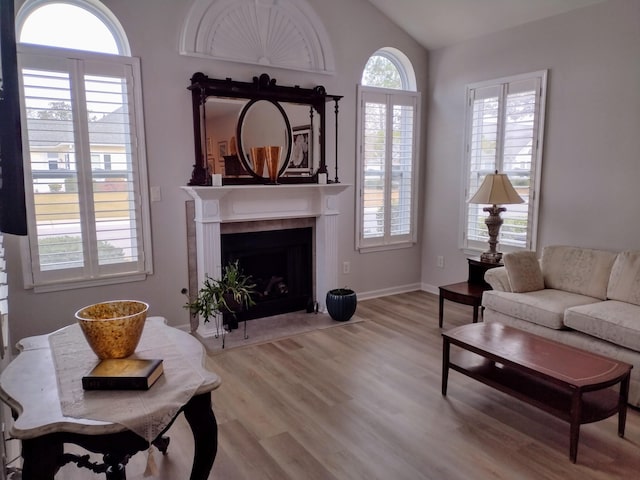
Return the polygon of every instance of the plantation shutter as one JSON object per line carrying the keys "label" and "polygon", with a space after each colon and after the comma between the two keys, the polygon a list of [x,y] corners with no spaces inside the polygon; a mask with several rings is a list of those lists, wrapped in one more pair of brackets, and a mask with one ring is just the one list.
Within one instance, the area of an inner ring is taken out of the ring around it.
{"label": "plantation shutter", "polygon": [[30,179],[29,192],[33,199],[29,213],[33,276],[35,284],[99,278],[146,271],[142,232],[149,227],[143,217],[141,197],[142,185],[137,139],[130,129],[135,120],[132,65],[115,62],[21,54],[21,64],[28,144],[26,167]]}
{"label": "plantation shutter", "polygon": [[[535,228],[534,200],[536,167],[539,162],[539,142],[542,105],[542,87],[543,75],[535,75],[527,78],[520,78],[497,84],[468,89],[467,152],[468,173],[466,199],[474,195],[486,176],[496,170],[507,175],[519,194],[524,199],[524,204],[506,205],[507,211],[502,213],[503,223],[499,239],[500,245],[509,245],[516,248],[532,248]],[[482,210],[485,205],[469,204],[465,202],[466,210],[465,246],[486,249],[488,234],[484,221],[487,214]]]}
{"label": "plantation shutter", "polygon": [[[493,86],[474,90],[468,94],[471,107],[471,132],[469,144],[467,148],[469,152],[469,172],[468,199],[473,196],[482,183],[486,175],[494,172],[498,167],[497,163],[498,141],[499,137],[498,133],[499,103],[502,90],[501,86]],[[469,204],[467,232],[468,239],[483,242],[488,241],[488,233],[483,221],[486,214],[482,211],[483,205]]]}
{"label": "plantation shutter", "polygon": [[361,221],[360,246],[380,246],[413,241],[415,236],[414,226],[415,204],[415,167],[417,120],[417,107],[419,95],[415,92],[408,92],[362,88],[361,93],[361,109],[363,118],[361,124],[361,148],[362,166],[360,214]]}
{"label": "plantation shutter", "polygon": [[363,94],[364,102],[363,143],[364,188],[363,195],[363,213],[364,223],[363,238],[383,238],[385,231],[385,220],[387,216],[386,203],[388,186],[386,181],[387,177],[386,159],[387,155],[387,105],[385,95]]}
{"label": "plantation shutter", "polygon": [[406,97],[394,96],[393,101],[392,133],[391,172],[391,196],[390,203],[391,207],[390,232],[393,237],[405,236],[410,235],[412,211],[412,186],[414,178],[413,165],[415,138],[416,106],[415,97]]}

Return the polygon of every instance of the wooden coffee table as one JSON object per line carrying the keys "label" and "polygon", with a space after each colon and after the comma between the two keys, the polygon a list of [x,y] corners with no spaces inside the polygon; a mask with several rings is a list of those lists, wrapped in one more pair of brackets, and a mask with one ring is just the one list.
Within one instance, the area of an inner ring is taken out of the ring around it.
{"label": "wooden coffee table", "polygon": [[[618,413],[618,436],[624,437],[630,374],[632,365],[566,345],[501,324],[492,322],[464,325],[443,333],[442,395],[446,395],[449,368],[457,371],[539,408],[570,423],[570,460],[576,463],[580,425],[602,420]],[[458,348],[454,349],[454,358],[450,358],[452,344]],[[618,383],[620,389],[613,388]]]}

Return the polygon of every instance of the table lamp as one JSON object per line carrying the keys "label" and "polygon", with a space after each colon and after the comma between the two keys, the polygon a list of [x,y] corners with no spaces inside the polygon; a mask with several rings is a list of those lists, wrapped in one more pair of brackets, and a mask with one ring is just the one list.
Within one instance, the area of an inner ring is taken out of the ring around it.
{"label": "table lamp", "polygon": [[498,207],[498,205],[514,204],[525,203],[515,190],[505,173],[499,174],[497,169],[494,174],[487,175],[476,193],[470,198],[468,202],[474,204],[487,204],[491,205],[482,209],[489,214],[484,221],[487,226],[489,237],[489,250],[481,254],[480,258],[482,262],[493,263],[499,263],[502,258],[502,253],[497,251],[498,237],[500,228],[503,222],[500,213],[506,211],[506,207]]}

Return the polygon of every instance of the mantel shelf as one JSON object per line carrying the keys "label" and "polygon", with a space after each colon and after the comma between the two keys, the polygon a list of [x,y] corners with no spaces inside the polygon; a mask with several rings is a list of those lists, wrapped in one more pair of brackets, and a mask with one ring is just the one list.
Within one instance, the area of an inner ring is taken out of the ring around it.
{"label": "mantel shelf", "polygon": [[326,195],[336,195],[342,192],[351,186],[351,184],[335,183],[329,184],[308,184],[248,185],[203,186],[186,186],[180,187],[194,199],[211,200],[220,199],[231,193],[236,192],[240,193],[244,192],[265,195],[274,194],[278,196],[286,192],[286,195],[299,195],[312,194],[319,191]]}

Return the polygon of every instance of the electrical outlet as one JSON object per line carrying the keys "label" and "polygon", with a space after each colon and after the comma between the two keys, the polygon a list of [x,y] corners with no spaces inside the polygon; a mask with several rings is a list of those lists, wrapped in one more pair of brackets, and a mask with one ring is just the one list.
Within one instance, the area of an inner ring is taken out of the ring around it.
{"label": "electrical outlet", "polygon": [[438,256],[437,259],[437,267],[440,268],[444,268],[444,257],[442,256]]}
{"label": "electrical outlet", "polygon": [[343,264],[343,274],[349,274],[350,272],[350,262],[348,261],[344,261]]}

